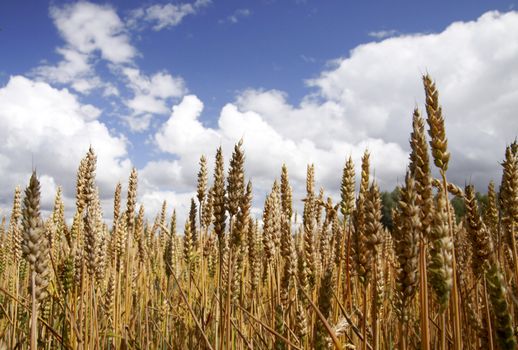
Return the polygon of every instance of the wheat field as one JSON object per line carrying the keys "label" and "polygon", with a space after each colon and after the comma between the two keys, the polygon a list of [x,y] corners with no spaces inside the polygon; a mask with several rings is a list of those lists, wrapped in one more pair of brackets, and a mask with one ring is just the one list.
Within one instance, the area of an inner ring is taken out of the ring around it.
{"label": "wheat field", "polygon": [[[516,141],[503,150],[501,184],[488,184],[486,205],[478,203],[472,184],[462,188],[448,181],[447,172],[450,157],[444,121],[435,84],[428,75],[423,76],[426,118],[416,108],[413,112],[410,161],[396,206],[392,211],[392,228],[383,225],[380,189],[372,178],[367,150],[362,158],[359,191],[355,193],[355,167],[350,157],[336,178],[341,185],[339,201],[334,202],[322,191],[315,191],[315,166],[307,166],[306,193],[300,218],[294,213],[288,170],[284,165],[265,200],[261,218],[251,215],[253,189],[244,172],[245,152],[240,141],[235,146],[226,172],[221,146],[216,153],[213,179],[208,178],[207,157],[201,156],[197,191],[186,222],[177,222],[175,211],[164,202],[161,212],[149,223],[143,206],[137,204],[138,175],[135,169],[130,174],[125,204],[120,184],[115,188],[112,225],[104,221],[95,179],[96,155],[91,148],[78,166],[76,185],[76,200],[73,218],[65,218],[61,189],[56,194],[53,212],[48,218],[40,214],[40,184],[35,171],[25,189],[15,188],[12,209],[0,226],[0,349],[409,349],[515,349],[518,313],[518,145]],[[458,223],[450,203],[453,195],[462,198],[467,212]],[[432,166],[437,168],[438,178],[432,177]]]}

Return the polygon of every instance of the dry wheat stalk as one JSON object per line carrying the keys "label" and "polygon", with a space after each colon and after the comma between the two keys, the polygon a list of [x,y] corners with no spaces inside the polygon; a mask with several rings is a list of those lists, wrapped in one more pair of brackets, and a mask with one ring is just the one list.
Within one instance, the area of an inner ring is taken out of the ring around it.
{"label": "dry wheat stalk", "polygon": [[[44,349],[131,348],[229,348],[280,349],[341,348],[383,349],[392,348],[458,348],[474,349],[515,348],[516,308],[512,300],[516,290],[516,259],[517,146],[514,142],[506,149],[500,193],[490,183],[487,204],[481,214],[473,186],[463,189],[445,179],[449,160],[444,123],[435,85],[427,75],[424,81],[433,160],[440,170],[440,179],[432,179],[423,120],[415,108],[412,124],[410,166],[393,215],[394,229],[382,227],[380,190],[370,177],[368,152],[363,155],[359,195],[355,198],[355,173],[350,156],[341,174],[340,194],[334,192],[316,191],[315,165],[308,165],[302,225],[298,224],[287,167],[283,165],[279,182],[275,181],[264,203],[262,225],[254,216],[252,182],[245,183],[242,141],[235,145],[226,179],[222,147],[217,150],[213,186],[208,185],[207,160],[201,156],[196,189],[184,227],[177,232],[175,208],[168,223],[168,204],[164,200],[160,213],[147,213],[141,204],[136,215],[137,171],[131,171],[126,208],[121,209],[121,185],[115,187],[112,225],[103,219],[99,190],[95,184],[95,153],[90,147],[78,168],[74,208],[64,208],[69,191],[58,189],[50,215],[39,213],[39,185],[35,175],[31,178],[22,207],[20,189],[15,190],[11,213],[0,219],[0,338],[11,348],[27,349],[31,346]],[[467,213],[457,225],[448,195],[462,197]],[[426,299],[427,276],[435,298]],[[31,300],[37,311],[26,309]],[[434,201],[432,185],[438,190]],[[68,209],[73,220],[67,222]]]}

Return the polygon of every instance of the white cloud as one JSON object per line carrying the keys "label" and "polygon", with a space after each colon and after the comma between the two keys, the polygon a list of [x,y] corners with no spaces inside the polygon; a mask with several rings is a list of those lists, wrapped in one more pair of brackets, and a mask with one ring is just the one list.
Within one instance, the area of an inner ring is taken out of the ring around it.
{"label": "white cloud", "polygon": [[105,86],[103,93],[104,98],[105,97],[114,96],[119,96],[120,94],[119,90],[115,85],[111,83],[106,83]]}
{"label": "white cloud", "polygon": [[117,91],[113,84],[103,83],[95,70],[95,65],[98,57],[114,64],[130,63],[138,52],[130,43],[130,38],[123,23],[113,8],[105,5],[99,5],[87,2],[79,2],[60,7],[54,6],[50,8],[50,14],[60,34],[65,41],[65,46],[57,48],[57,53],[63,57],[56,65],[44,64],[34,69],[31,74],[41,80],[51,83],[66,84],[78,92],[88,94],[94,89],[105,88],[105,97],[110,95],[117,96]]}
{"label": "white cloud", "polygon": [[62,84],[71,84],[74,89],[75,90],[82,93],[87,93],[100,85],[100,80],[96,76],[88,55],[67,47],[61,47],[56,50],[59,54],[63,56],[63,60],[56,65],[43,65],[34,69],[33,74],[50,82]]}
{"label": "white cloud", "polygon": [[153,23],[152,29],[158,31],[170,27],[178,26],[186,16],[195,14],[202,8],[210,4],[211,0],[198,0],[193,3],[186,3],[174,4],[170,3],[164,4],[155,4],[147,7],[143,7],[133,10],[128,21],[128,25],[131,27],[138,27],[143,24],[141,22]]}
{"label": "white cloud", "polygon": [[185,184],[181,175],[181,167],[177,161],[158,160],[160,161],[149,161],[140,173],[143,179],[143,187],[154,190],[169,186],[178,190],[185,190]]}
{"label": "white cloud", "polygon": [[[203,109],[203,104],[195,95],[185,96],[181,103],[173,107],[172,115],[155,136],[155,143],[161,151],[179,156],[178,160],[152,165],[146,172],[154,175],[147,179],[159,189],[178,188],[180,192],[186,192],[193,189],[196,184],[196,175],[200,155],[204,154],[211,157],[221,144],[228,162],[233,145],[243,137],[246,156],[246,175],[253,177],[254,187],[257,195],[256,204],[260,204],[265,193],[269,190],[274,178],[278,178],[283,161],[288,165],[295,190],[295,199],[300,200],[303,196],[306,165],[315,162],[318,182],[333,192],[337,189],[345,156],[351,154],[359,167],[361,155],[367,147],[373,154],[372,163],[381,182],[385,184],[383,179],[390,178],[393,183],[406,162],[407,154],[396,143],[387,143],[380,139],[368,139],[355,145],[333,138],[323,143],[301,133],[289,134],[289,120],[273,124],[271,117],[265,109],[245,110],[241,102],[234,104],[228,104],[221,110],[217,129],[204,127],[199,118]],[[283,99],[284,106],[263,104],[272,108],[271,113],[278,112],[278,116],[292,113],[295,118],[308,119],[314,113],[311,109],[302,111],[286,104]],[[263,93],[279,97],[279,92],[273,91]],[[277,127],[282,123],[286,123],[284,128]],[[302,126],[292,126],[293,130]],[[170,172],[164,171],[170,166]],[[248,99],[252,92],[248,92]]]}
{"label": "white cloud", "polygon": [[372,37],[376,39],[384,39],[386,38],[395,36],[399,34],[400,33],[396,30],[392,29],[393,30],[388,30],[372,31],[368,33],[368,36]]}
{"label": "white cloud", "polygon": [[137,68],[124,68],[123,73],[129,81],[129,85],[131,89],[143,95],[147,95],[161,99],[164,99],[172,97],[179,97],[186,93],[185,81],[181,78],[174,77],[165,72],[159,72],[149,77],[143,74]]}
{"label": "white cloud", "polygon": [[369,136],[397,143],[406,149],[411,123],[411,110],[417,101],[423,109],[424,95],[420,75],[428,71],[437,81],[446,122],[446,130],[452,155],[449,176],[462,185],[469,178],[480,187],[485,185],[490,178],[499,180],[501,171],[496,161],[502,157],[505,146],[517,136],[518,120],[514,114],[518,106],[518,80],[514,79],[518,74],[518,12],[504,13],[490,12],[471,22],[455,22],[439,34],[408,35],[359,46],[350,52],[350,57],[338,60],[333,68],[307,83],[317,88],[321,100],[335,103],[345,110],[345,115],[353,133],[361,137]]}
{"label": "white cloud", "polygon": [[75,194],[75,175],[80,160],[86,153],[90,144],[95,148],[98,157],[97,180],[102,195],[110,196],[117,181],[126,178],[130,168],[126,150],[127,142],[124,137],[110,133],[105,125],[99,121],[101,111],[91,105],[82,104],[66,89],[58,90],[43,82],[35,82],[20,75],[9,78],[8,84],[0,88],[0,138],[4,141],[0,150],[0,171],[3,186],[0,190],[1,206],[9,206],[15,185],[26,186],[33,167],[36,168],[42,184],[43,209],[50,209],[57,185],[63,185],[68,207],[70,210]]}
{"label": "white cloud", "polygon": [[168,216],[170,216],[173,208],[177,211],[177,228],[178,232],[182,232],[184,227],[184,223],[188,215],[190,207],[190,199],[196,196],[195,192],[185,193],[180,194],[172,191],[148,191],[141,196],[139,200],[144,206],[147,214],[151,213],[156,214],[160,213],[164,199],[167,203],[167,210]]}
{"label": "white cloud", "polygon": [[[372,168],[383,189],[389,190],[404,177],[413,107],[417,104],[423,109],[424,96],[420,76],[428,70],[437,81],[446,122],[446,129],[452,156],[448,178],[460,184],[470,178],[482,191],[490,177],[498,181],[501,171],[497,161],[502,158],[505,144],[515,139],[518,125],[515,114],[518,106],[518,52],[518,12],[502,13],[490,12],[475,21],[454,23],[441,33],[406,35],[358,46],[348,56],[335,60],[331,67],[306,83],[315,90],[296,105],[289,103],[285,92],[274,90],[245,90],[221,109],[216,126],[208,127],[202,123],[203,102],[194,95],[184,96],[186,90],[184,81],[163,71],[149,76],[133,66],[118,65],[134,95],[126,104],[135,112],[127,119],[133,130],[147,130],[153,113],[166,113],[172,100],[184,97],[173,108],[170,117],[151,138],[158,151],[172,155],[172,159],[151,161],[141,169],[139,192],[150,216],[158,211],[164,198],[172,205],[186,209],[194,191],[199,157],[204,153],[211,160],[218,145],[224,148],[227,165],[234,142],[244,137],[247,176],[253,178],[257,205],[279,173],[282,162],[287,162],[297,204],[303,196],[306,164],[315,162],[317,182],[336,196],[344,160],[351,153],[359,172],[360,156],[367,147],[370,151]],[[126,157],[126,142],[123,137],[111,134],[99,120],[100,111],[93,106],[83,105],[67,90],[57,90],[44,83],[35,83],[25,78],[15,76],[0,92],[0,119],[5,127],[0,133],[5,145],[0,150],[0,174],[5,174],[5,189],[13,188],[15,181],[28,176],[31,165],[22,161],[33,156],[49,188],[64,183],[68,189],[73,188],[75,169],[91,142],[103,160],[98,177],[105,194],[112,195],[114,180],[126,180],[130,165]],[[78,57],[74,64],[63,68],[64,72],[89,72]],[[0,191],[3,199],[10,195]]]}
{"label": "white cloud", "polygon": [[[88,94],[94,89],[102,89],[103,97],[115,97],[112,101],[114,111],[127,125],[131,131],[140,132],[147,130],[152,120],[154,114],[167,114],[172,99],[183,96],[187,91],[184,80],[180,77],[176,77],[163,70],[149,76],[141,72],[135,61],[137,50],[130,42],[130,34],[125,23],[121,20],[113,7],[86,2],[80,2],[59,7],[51,6],[50,13],[59,32],[65,41],[65,45],[56,49],[63,59],[55,65],[45,64],[34,69],[31,74],[40,80],[69,87],[83,94]],[[107,64],[108,72],[114,80],[108,83],[109,76],[103,76],[103,82],[95,69],[103,61]],[[175,5],[167,4],[162,8],[158,5],[151,6],[149,14],[160,13],[167,16],[169,7]],[[209,0],[197,0],[194,4],[187,4],[194,11],[209,4]],[[123,105],[131,110],[125,115],[120,115]],[[123,81],[127,89],[120,90],[118,85]],[[131,96],[126,95],[129,89]]]}
{"label": "white cloud", "polygon": [[149,127],[153,116],[150,114],[146,114],[142,115],[132,115],[123,117],[123,118],[126,122],[132,131],[137,132],[141,132],[146,131]]}
{"label": "white cloud", "polygon": [[169,110],[168,105],[171,99],[183,96],[187,91],[184,80],[179,77],[175,77],[165,72],[159,72],[149,77],[144,74],[137,68],[123,68],[122,73],[128,81],[128,87],[133,91],[133,97],[125,101],[126,105],[133,111],[133,115],[126,118],[132,131],[143,131],[147,129],[150,123],[153,114],[166,114]]}
{"label": "white cloud", "polygon": [[[470,179],[483,191],[490,178],[498,180],[502,171],[496,161],[502,158],[505,145],[516,137],[518,120],[514,115],[518,107],[518,81],[513,78],[518,72],[518,12],[502,14],[491,12],[472,22],[454,23],[439,34],[407,35],[358,46],[347,57],[335,60],[333,66],[307,84],[316,89],[297,105],[288,104],[286,93],[276,90],[248,90],[239,94],[234,102],[226,105],[221,111],[216,128],[205,127],[200,120],[203,104],[196,96],[188,96],[174,108],[172,115],[153,138],[159,150],[175,155],[174,174],[165,175],[171,183],[182,184],[183,193],[194,187],[197,160],[202,153],[212,157],[219,144],[223,146],[227,163],[234,143],[243,137],[246,156],[247,175],[253,178],[257,199],[264,195],[280,172],[282,161],[287,163],[294,188],[294,198],[299,201],[303,195],[306,164],[315,162],[317,182],[336,197],[344,159],[351,153],[356,164],[358,176],[361,155],[366,148],[370,151],[372,171],[383,189],[390,190],[403,180],[408,157],[412,110],[417,103],[423,111],[424,94],[420,75],[428,70],[436,78],[445,117],[447,134],[452,155],[449,178],[460,185]],[[151,182],[162,188],[167,184],[157,170]]]}
{"label": "white cloud", "polygon": [[199,151],[204,149],[208,145],[213,145],[218,143],[220,137],[217,132],[206,128],[202,125],[198,119],[203,109],[203,104],[195,95],[189,95],[184,97],[180,104],[174,106],[171,116],[155,136],[155,141],[160,150],[173,154],[181,154],[179,155],[191,154],[197,156],[201,155]]}
{"label": "white cloud", "polygon": [[219,20],[219,23],[230,23],[234,24],[237,23],[242,19],[250,16],[252,12],[248,9],[244,8],[245,9],[239,9],[235,10],[232,14],[228,16],[224,19]]}
{"label": "white cloud", "polygon": [[102,58],[114,63],[126,63],[131,61],[138,51],[130,44],[130,40],[123,23],[113,8],[107,5],[100,5],[87,2],[78,2],[60,7],[51,7],[50,13],[58,30],[67,43],[73,48],[79,52],[85,54],[90,54],[95,52],[99,52]]}

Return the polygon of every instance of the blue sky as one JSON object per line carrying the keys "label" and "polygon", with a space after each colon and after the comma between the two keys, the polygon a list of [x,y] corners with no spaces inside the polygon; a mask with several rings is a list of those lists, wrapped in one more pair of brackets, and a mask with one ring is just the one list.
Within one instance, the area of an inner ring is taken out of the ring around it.
{"label": "blue sky", "polygon": [[[259,158],[249,165],[249,175],[257,179],[258,190],[265,193],[285,160],[294,168],[294,187],[302,187],[306,162],[321,163],[321,184],[336,194],[339,170],[347,153],[358,161],[364,148],[380,150],[377,174],[381,185],[389,189],[403,178],[411,111],[416,104],[423,110],[420,74],[429,71],[437,80],[442,93],[449,93],[443,101],[445,110],[460,116],[451,119],[452,152],[457,157],[456,180],[471,179],[484,186],[491,177],[497,180],[498,166],[495,162],[518,130],[516,122],[509,118],[517,83],[502,72],[515,72],[518,53],[515,36],[517,18],[514,1],[383,1],[230,1],[189,0],[170,2],[139,1],[85,2],[4,1],[0,5],[0,101],[9,102],[0,109],[0,120],[12,123],[15,118],[33,125],[34,136],[21,147],[11,132],[11,141],[0,153],[0,172],[17,169],[7,183],[11,186],[21,181],[13,177],[28,175],[28,161],[19,168],[12,162],[28,156],[49,162],[42,169],[51,189],[61,184],[72,199],[73,179],[64,179],[75,171],[80,157],[91,142],[108,171],[99,170],[100,190],[111,189],[116,181],[125,181],[127,169],[135,165],[142,174],[142,196],[156,207],[161,195],[179,203],[193,193],[192,169],[202,152],[210,157],[220,143],[229,155],[232,144],[244,135],[246,148]],[[465,135],[461,115],[467,118],[466,107],[485,126]],[[75,142],[66,156],[55,146],[60,136]],[[62,112],[63,126],[70,122],[71,128],[53,126],[53,116]],[[461,152],[469,142],[479,142],[478,148]],[[494,84],[484,91],[473,86],[483,83]],[[478,112],[471,110],[474,100],[479,102]],[[48,93],[47,104],[36,99]],[[41,154],[43,145],[49,149],[48,155]],[[15,103],[21,91],[28,94]],[[12,191],[2,190],[4,199]],[[501,49],[503,54],[488,55]]]}
{"label": "blue sky", "polygon": [[[308,92],[303,81],[318,74],[329,60],[345,56],[356,46],[374,39],[368,33],[394,30],[400,33],[417,33],[438,32],[454,21],[474,20],[483,13],[490,10],[506,11],[514,7],[514,1],[343,1],[333,0],[324,2],[307,0],[263,1],[226,0],[212,3],[201,10],[196,15],[185,18],[179,25],[155,32],[149,28],[134,35],[132,42],[139,50],[142,56],[137,59],[142,68],[149,72],[165,69],[186,79],[190,90],[194,92],[208,104],[207,111],[211,110],[215,113],[238,92],[248,87],[283,90],[289,94],[290,101],[295,103]],[[3,54],[1,71],[4,84],[9,75],[26,73],[43,60],[52,62],[60,59],[54,49],[64,43],[49,16],[49,7],[63,5],[71,2],[19,1],[4,1],[0,7],[1,43]],[[111,4],[122,18],[136,8],[153,2],[129,1],[118,1],[106,2],[94,1],[99,4]],[[241,10],[249,11],[248,16],[237,15],[237,23],[228,22],[229,17],[235,15]]]}

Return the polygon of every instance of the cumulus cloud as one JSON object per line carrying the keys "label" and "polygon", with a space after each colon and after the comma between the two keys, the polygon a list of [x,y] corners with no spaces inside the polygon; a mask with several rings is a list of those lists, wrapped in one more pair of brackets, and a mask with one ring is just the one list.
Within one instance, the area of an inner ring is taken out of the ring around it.
{"label": "cumulus cloud", "polygon": [[70,84],[73,89],[82,93],[87,93],[101,85],[100,79],[96,75],[92,66],[88,55],[77,51],[71,48],[62,47],[55,50],[64,58],[55,65],[42,65],[33,70],[33,74],[50,82],[62,84]]}
{"label": "cumulus cloud", "polygon": [[[256,97],[262,94],[274,98],[280,98],[282,106],[265,104],[262,109],[259,102],[254,109],[244,106],[240,99],[235,103],[230,103],[223,107],[220,114],[217,128],[205,127],[199,120],[204,104],[194,95],[187,96],[174,108],[170,118],[155,135],[155,143],[161,151],[179,156],[176,161],[151,165],[146,171],[155,175],[146,178],[159,189],[165,189],[168,184],[182,193],[192,191],[195,185],[199,156],[205,154],[211,158],[221,144],[228,162],[233,145],[243,137],[246,156],[246,174],[253,178],[257,206],[271,187],[274,178],[278,178],[282,164],[286,163],[289,168],[296,199],[300,201],[303,195],[306,165],[315,162],[318,182],[335,194],[338,187],[342,167],[346,156],[351,155],[359,166],[361,156],[366,148],[377,156],[372,159],[379,181],[384,182],[386,178],[395,180],[406,162],[407,154],[396,143],[387,143],[380,139],[367,139],[356,144],[349,143],[336,138],[322,142],[302,133],[289,133],[290,112],[294,118],[309,119],[314,112],[310,109],[304,111],[287,104],[278,91],[256,93]],[[288,117],[284,122],[273,122],[275,112]],[[248,92],[246,98],[250,98],[252,92]],[[266,106],[271,108],[269,115]],[[164,172],[168,166],[170,171]],[[279,127],[283,123],[285,127]]]}
{"label": "cumulus cloud", "polygon": [[[63,57],[57,64],[44,64],[32,70],[31,75],[42,81],[69,87],[82,94],[87,94],[96,89],[102,89],[103,97],[114,97],[115,104],[114,110],[133,132],[143,132],[149,128],[154,115],[167,113],[172,99],[183,96],[187,91],[185,81],[180,77],[173,76],[164,70],[148,75],[142,73],[135,60],[138,54],[137,50],[130,42],[131,37],[128,25],[121,20],[115,8],[107,5],[100,5],[88,2],[80,2],[59,7],[51,6],[50,14],[65,44],[55,50]],[[184,5],[167,5],[153,5],[146,10],[148,20],[161,19],[158,25],[163,26],[173,7],[183,8]],[[209,4],[209,0],[198,0],[194,3],[185,5],[193,11]],[[102,80],[96,69],[100,62],[106,63],[107,68],[106,73],[112,76],[104,75]],[[127,115],[120,115],[126,106]],[[164,16],[156,19],[153,14]],[[121,92],[120,83],[124,85]]]}
{"label": "cumulus cloud", "polygon": [[159,160],[157,161],[149,161],[140,172],[142,179],[142,185],[149,190],[157,190],[169,186],[177,191],[181,191],[192,190],[192,183],[189,183],[187,187],[184,182],[184,178],[181,175],[181,166],[177,160],[172,161],[166,160]]}
{"label": "cumulus cloud", "polygon": [[42,183],[43,209],[50,210],[57,185],[63,185],[69,210],[74,197],[75,175],[80,159],[84,156],[90,145],[97,151],[98,160],[97,181],[102,195],[111,196],[116,181],[126,178],[130,168],[130,162],[127,157],[127,141],[122,135],[113,135],[99,119],[101,111],[94,106],[80,103],[75,96],[66,89],[56,89],[46,83],[33,81],[21,76],[15,76],[10,78],[7,84],[0,88],[0,138],[4,141],[0,150],[0,171],[3,185],[0,189],[1,206],[5,207],[10,205],[11,192],[15,185],[26,186],[33,166],[37,171]]}
{"label": "cumulus cloud", "polygon": [[[297,204],[303,196],[306,165],[315,162],[318,187],[322,185],[336,198],[342,167],[348,154],[353,156],[359,174],[360,157],[365,149],[370,150],[373,173],[383,189],[390,190],[403,179],[408,157],[412,110],[417,105],[423,110],[424,95],[420,75],[428,71],[436,79],[445,118],[451,156],[449,179],[461,185],[471,179],[481,191],[491,178],[498,181],[501,171],[497,161],[503,157],[505,145],[515,139],[518,125],[515,114],[518,106],[518,65],[518,12],[488,12],[475,21],[454,23],[439,33],[398,36],[358,46],[345,57],[337,59],[323,72],[306,83],[313,90],[297,104],[289,103],[286,91],[251,89],[241,92],[221,109],[215,125],[209,127],[202,122],[203,102],[194,95],[186,95],[184,82],[163,71],[149,76],[134,67],[124,66],[120,69],[134,95],[126,104],[136,112],[129,121],[135,130],[147,130],[152,114],[167,113],[167,105],[174,103],[169,117],[150,138],[162,158],[149,161],[140,171],[140,197],[150,211],[158,211],[163,199],[185,211],[194,192],[199,156],[204,153],[211,161],[218,145],[223,147],[227,164],[234,144],[243,137],[246,156],[246,173],[253,179],[257,206],[279,173],[283,162],[288,165]],[[6,144],[0,151],[0,174],[6,174],[6,188],[30,173],[30,165],[19,161],[34,155],[50,188],[65,181],[66,188],[72,188],[77,164],[91,142],[98,149],[108,150],[98,176],[105,192],[112,195],[114,179],[126,178],[129,171],[125,139],[110,132],[99,120],[100,111],[93,106],[82,104],[66,89],[60,90],[16,76],[0,92],[0,120],[6,126],[0,133]],[[81,71],[80,59],[75,69]],[[38,116],[41,121],[28,117]]]}
{"label": "cumulus cloud", "polygon": [[126,31],[124,24],[111,6],[106,5],[102,5],[86,2],[79,2],[74,4],[66,5],[62,7],[51,7],[50,13],[53,20],[61,35],[69,45],[78,51],[84,54],[89,54],[95,52],[99,52],[102,58],[113,63],[125,63],[131,61],[136,54],[136,50],[130,43],[130,38]]}
{"label": "cumulus cloud", "polygon": [[182,155],[190,153],[199,153],[199,147],[204,147],[208,144],[216,144],[220,138],[217,132],[204,127],[199,120],[204,105],[195,95],[187,95],[179,104],[174,106],[171,116],[155,136],[156,143],[160,150],[173,154],[178,154]]}
{"label": "cumulus cloud", "polygon": [[195,192],[185,193],[178,193],[174,191],[147,191],[139,198],[139,202],[145,207],[147,213],[150,213],[154,215],[160,213],[164,201],[166,201],[166,209],[168,214],[171,215],[173,208],[176,210],[177,216],[177,229],[179,232],[183,232],[184,223],[189,214],[190,204],[190,199],[196,196]]}
{"label": "cumulus cloud", "polygon": [[151,123],[152,118],[152,114],[145,114],[141,115],[132,115],[124,116],[123,118],[124,120],[128,125],[131,130],[135,132],[142,132],[146,131],[149,127]]}
{"label": "cumulus cloud", "polygon": [[308,81],[309,85],[317,89],[320,99],[333,102],[346,110],[347,119],[354,128],[354,133],[360,137],[367,135],[396,143],[407,149],[411,110],[416,103],[423,107],[424,95],[419,75],[428,72],[436,79],[446,121],[446,129],[452,154],[450,178],[462,184],[468,178],[483,187],[490,178],[499,179],[500,170],[496,163],[502,156],[506,144],[515,139],[518,128],[518,118],[514,115],[518,104],[518,81],[514,78],[518,73],[518,43],[515,39],[518,35],[518,12],[503,13],[488,12],[475,21],[453,23],[439,34],[409,35],[387,39],[381,42],[361,45],[351,51],[350,57],[337,60],[333,68],[322,73],[318,78]]}
{"label": "cumulus cloud", "polygon": [[518,36],[518,12],[505,13],[489,12],[475,21],[454,23],[440,33],[406,35],[358,46],[346,57],[335,60],[331,67],[306,83],[315,90],[296,105],[290,104],[283,91],[250,89],[242,92],[221,110],[216,127],[207,127],[199,120],[204,104],[195,96],[188,96],[175,106],[169,119],[155,135],[154,141],[160,151],[174,155],[175,176],[168,175],[175,183],[194,186],[194,178],[197,158],[202,154],[213,155],[219,145],[223,146],[228,161],[234,143],[243,137],[247,158],[247,175],[253,178],[256,191],[260,198],[279,174],[282,162],[287,162],[297,199],[303,196],[306,164],[315,162],[317,182],[336,196],[342,167],[346,157],[351,154],[358,169],[363,151],[369,149],[373,173],[383,189],[390,190],[403,180],[408,158],[412,110],[417,105],[424,110],[424,94],[420,75],[429,71],[437,81],[446,122],[447,134],[452,155],[449,178],[460,184],[472,180],[482,192],[490,179],[499,180],[501,170],[496,161],[502,158],[505,145],[515,139],[518,128],[518,119],[513,115],[518,107],[518,81],[512,78],[518,74],[518,43],[514,38]]}
{"label": "cumulus cloud", "polygon": [[139,8],[132,11],[128,20],[128,25],[133,28],[137,27],[141,27],[145,24],[152,24],[152,29],[158,31],[170,27],[178,26],[186,16],[196,14],[201,8],[205,7],[211,3],[211,0],[197,0],[193,3],[186,3],[174,4],[170,3],[164,4],[156,4],[146,7]]}
{"label": "cumulus cloud", "polygon": [[63,58],[56,65],[44,64],[32,70],[32,75],[47,82],[68,85],[76,91],[86,95],[96,88],[104,88],[106,96],[117,95],[116,90],[113,84],[103,83],[95,69],[95,64],[98,58],[114,64],[122,64],[131,62],[138,52],[130,43],[130,37],[124,25],[112,6],[94,4],[87,2],[78,2],[60,7],[52,6],[50,10],[50,15],[61,36],[65,41],[65,45],[56,49],[57,53]]}
{"label": "cumulus cloud", "polygon": [[[183,78],[175,77],[165,72],[158,72],[151,76],[147,76],[135,68],[123,68],[122,72],[129,82],[128,87],[133,91],[133,97],[126,101],[126,105],[133,110],[134,117],[130,119],[130,127],[134,130],[145,130],[149,124],[151,113],[156,114],[166,114],[169,109],[167,105],[171,98],[175,98],[180,97],[185,94],[187,90]],[[135,123],[140,115],[144,115],[139,122],[139,127],[135,128]]]}

